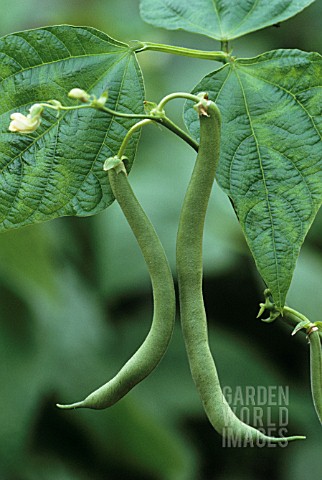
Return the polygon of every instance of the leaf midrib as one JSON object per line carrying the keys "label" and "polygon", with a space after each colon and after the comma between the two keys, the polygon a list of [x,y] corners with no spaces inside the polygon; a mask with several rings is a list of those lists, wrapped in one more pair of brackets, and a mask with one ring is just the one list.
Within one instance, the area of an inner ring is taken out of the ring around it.
{"label": "leaf midrib", "polygon": [[[175,15],[193,27],[197,28],[199,32],[200,30],[201,25],[199,24],[194,23],[181,14],[177,12],[177,10],[170,4],[169,4],[167,0],[165,0],[166,5],[169,10],[175,13]],[[218,24],[220,31],[221,36],[222,36],[222,32],[221,21],[217,8],[216,3],[215,5],[216,0],[213,0],[214,8],[215,13],[218,19]],[[204,28],[202,28],[204,32],[207,32],[206,35],[216,39],[220,39],[220,37],[214,36],[214,33],[210,30],[208,30],[203,27]]]}
{"label": "leaf midrib", "polygon": [[255,0],[255,1],[252,7],[247,14],[233,30],[230,30],[228,34],[230,38],[232,38],[231,35],[233,35],[240,27],[242,25],[246,22],[248,18],[252,13],[256,7],[258,3],[259,0]]}
{"label": "leaf midrib", "polygon": [[269,194],[266,182],[265,175],[261,155],[257,138],[253,125],[248,105],[245,91],[241,80],[238,74],[237,69],[235,69],[235,73],[239,83],[243,97],[244,102],[247,116],[249,121],[250,128],[255,141],[260,167],[263,183],[265,190],[266,203],[268,208],[270,224],[271,224],[271,235],[273,242],[273,247],[275,270],[275,275],[277,283],[279,299],[278,305],[281,303],[281,293],[279,276],[279,272],[277,258],[277,253],[275,237],[275,228],[272,215],[271,207],[269,199]]}
{"label": "leaf midrib", "polygon": [[[272,82],[267,79],[260,76],[256,76],[255,74],[243,69],[238,64],[238,68],[242,69],[244,74],[262,81],[263,82],[273,86],[283,91],[292,97],[295,102],[296,103],[302,108],[311,121],[314,128],[316,132],[322,141],[322,136],[317,127],[314,121],[314,119],[312,115],[308,112],[304,105],[300,101],[295,94],[294,95],[291,91],[280,85]],[[300,94],[310,89],[307,89],[299,92],[297,93]],[[313,88],[322,88],[322,86],[317,86]]]}
{"label": "leaf midrib", "polygon": [[219,31],[220,29],[220,34],[221,38],[223,38],[223,34],[222,27],[221,18],[218,9],[217,4],[217,0],[213,0],[215,14],[216,14],[218,21]]}

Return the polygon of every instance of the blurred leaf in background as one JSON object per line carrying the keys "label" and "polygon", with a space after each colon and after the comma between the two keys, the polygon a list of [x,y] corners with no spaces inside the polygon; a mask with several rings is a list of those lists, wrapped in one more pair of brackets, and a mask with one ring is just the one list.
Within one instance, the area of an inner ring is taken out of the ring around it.
{"label": "blurred leaf in background", "polygon": [[[265,325],[255,319],[263,288],[229,202],[216,185],[208,214],[204,246],[205,279],[204,288],[210,323],[211,343],[223,384],[232,387],[288,385],[290,393],[288,433],[308,435],[306,441],[283,448],[263,449],[223,448],[221,439],[207,422],[190,376],[179,326],[177,325],[169,351],[155,372],[117,405],[105,411],[57,411],[54,403],[78,400],[111,377],[138,347],[148,331],[152,314],[151,287],[141,255],[116,204],[97,216],[84,219],[66,218],[4,234],[0,238],[0,380],[0,478],[6,480],[114,480],[216,480],[272,478],[276,480],[300,480],[309,473],[310,480],[321,479],[320,428],[315,417],[309,390],[308,349],[303,335],[291,338],[289,328],[278,324]],[[1,34],[52,24],[90,25],[100,29],[120,41],[139,39],[203,49],[219,49],[219,43],[207,38],[198,38],[183,32],[167,32],[144,24],[139,15],[138,0],[55,0],[1,0],[2,12],[0,27]],[[135,165],[130,177],[134,190],[153,221],[174,267],[175,237],[180,208],[195,156],[185,144],[159,129],[149,126],[143,133]],[[252,56],[274,48],[298,48],[322,52],[321,26],[322,4],[316,1],[307,11],[276,28],[272,27],[236,42],[234,53],[239,56]],[[170,57],[166,54],[147,52],[138,57],[145,76],[147,100],[158,101],[164,94],[180,90],[190,91],[201,77],[219,65],[212,62]],[[289,304],[316,320],[320,320],[322,281],[322,214],[317,217],[300,258],[288,299]],[[168,110],[173,119],[181,123],[182,102],[178,101]]]}

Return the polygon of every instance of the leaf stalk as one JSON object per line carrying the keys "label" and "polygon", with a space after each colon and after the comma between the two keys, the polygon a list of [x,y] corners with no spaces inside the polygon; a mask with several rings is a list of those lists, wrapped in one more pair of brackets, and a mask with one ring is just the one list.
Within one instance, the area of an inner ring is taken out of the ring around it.
{"label": "leaf stalk", "polygon": [[133,41],[131,45],[134,51],[138,53],[150,50],[160,52],[189,57],[216,61],[227,63],[230,56],[228,52],[222,51],[205,51],[201,50],[175,46],[156,43],[150,42],[145,42]]}

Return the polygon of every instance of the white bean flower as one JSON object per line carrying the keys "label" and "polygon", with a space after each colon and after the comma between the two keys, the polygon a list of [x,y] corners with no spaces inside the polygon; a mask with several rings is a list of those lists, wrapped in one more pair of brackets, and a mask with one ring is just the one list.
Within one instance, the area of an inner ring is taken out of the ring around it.
{"label": "white bean flower", "polygon": [[89,102],[91,98],[91,96],[85,91],[79,88],[73,88],[68,94],[69,97],[75,99],[77,99],[85,103]]}
{"label": "white bean flower", "polygon": [[38,104],[34,104],[29,110],[30,113],[26,116],[21,113],[17,112],[12,113],[10,117],[11,121],[9,127],[9,131],[17,133],[30,133],[34,131],[39,127],[41,120],[41,114],[43,110],[42,106]]}

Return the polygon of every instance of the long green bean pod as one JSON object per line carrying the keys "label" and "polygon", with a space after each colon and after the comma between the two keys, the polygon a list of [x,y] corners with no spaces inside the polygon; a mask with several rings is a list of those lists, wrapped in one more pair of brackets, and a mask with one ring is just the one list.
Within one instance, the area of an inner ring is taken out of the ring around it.
{"label": "long green bean pod", "polygon": [[172,334],[175,317],[175,294],[172,276],[165,253],[158,237],[152,225],[135,196],[127,178],[126,172],[123,170],[117,173],[114,168],[108,171],[109,179],[114,195],[122,210],[137,240],[148,268],[152,284],[154,307],[154,312],[152,324],[147,336],[143,343],[116,375],[115,377],[92,393],[82,401],[68,405],[56,405],[64,409],[72,409],[85,407],[95,409],[103,409],[113,405],[124,396],[136,385],[151,373],[161,360],[168,346]]}
{"label": "long green bean pod", "polygon": [[311,388],[312,396],[314,405],[316,412],[321,424],[322,424],[322,353],[319,332],[317,327],[313,326],[310,329],[308,333],[310,348],[310,366]]}
{"label": "long green bean pod", "polygon": [[177,237],[177,271],[179,290],[181,322],[187,354],[193,379],[202,401],[206,413],[215,430],[226,438],[232,437],[238,440],[257,442],[263,444],[271,442],[286,442],[290,440],[306,438],[300,436],[276,438],[267,436],[256,429],[244,423],[234,414],[224,396],[220,384],[215,364],[210,349],[208,341],[207,322],[202,291],[202,244],[205,216],[219,158],[221,117],[219,110],[213,102],[201,100],[198,106],[200,121],[200,144],[196,162],[184,201],[181,213]]}

